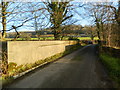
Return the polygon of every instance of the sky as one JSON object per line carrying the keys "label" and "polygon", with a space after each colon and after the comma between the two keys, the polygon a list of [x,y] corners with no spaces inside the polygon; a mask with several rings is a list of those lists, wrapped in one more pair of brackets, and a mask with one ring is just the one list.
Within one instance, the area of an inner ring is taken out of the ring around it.
{"label": "sky", "polygon": [[[74,15],[72,18],[78,21],[74,24],[77,25],[83,25],[81,26],[90,25],[93,23],[91,22],[93,18],[92,18],[85,16],[86,14],[84,7],[79,7],[81,8],[75,8],[73,12],[72,10],[72,14]],[[34,28],[33,27],[31,28],[26,27],[28,28],[25,27],[22,27],[17,29],[19,30],[17,31],[34,31]],[[80,0],[79,1],[78,3],[78,0],[74,0],[74,2],[72,2],[73,4],[78,5],[83,5],[85,3],[87,2],[80,2]],[[14,18],[13,21],[13,23],[12,21],[9,25],[8,23],[8,29],[9,27],[10,26],[15,24],[16,25],[20,22],[14,22]],[[16,16],[13,16],[17,18],[18,17],[25,15],[29,15],[30,14],[25,14],[23,13],[18,16],[17,17]],[[48,20],[46,19],[42,20],[45,22],[42,24],[46,24]],[[28,22],[30,23],[26,23],[26,25],[29,25],[35,22]],[[0,24],[0,28],[2,28],[1,22]],[[13,6],[12,6],[9,8],[13,8]],[[16,11],[19,11],[17,8]],[[49,23],[48,28],[50,25]],[[117,0],[113,0],[115,1]],[[8,19],[10,19],[9,17]],[[12,31],[14,31],[13,29]]]}
{"label": "sky", "polygon": [[[22,14],[18,15],[9,16],[7,19],[7,20],[11,20],[12,22],[10,22],[7,24],[7,30],[10,29],[12,25],[18,26],[19,25],[19,21],[16,22],[14,22],[15,21],[15,19],[18,19],[19,17],[21,20],[22,18],[20,18],[20,17],[22,17],[22,16],[27,16],[27,15],[30,15],[27,13],[27,14],[22,13]],[[76,12],[72,12],[74,16],[72,18],[78,21],[75,23],[76,25],[83,25],[84,26],[84,25],[89,25],[88,21],[86,19],[84,19],[81,17],[82,16],[77,14]],[[28,27],[24,27],[23,25],[22,27],[19,28],[17,30],[19,31],[28,31],[29,30],[29,31],[34,31],[34,28],[33,27],[28,28]],[[77,8],[75,9],[79,13],[80,12],[80,14],[85,11],[83,9]],[[35,22],[34,21],[30,21],[30,22],[25,23],[25,25],[29,25]],[[12,3],[11,6],[10,5],[8,11],[12,11],[12,10],[14,6],[12,6]],[[46,24],[48,20],[47,19],[44,19],[44,21],[45,23],[44,24]],[[19,8],[16,9],[15,11],[18,12],[19,11],[20,12],[21,10],[19,10]],[[0,23],[0,28],[2,28],[2,24]],[[18,5],[18,3],[16,3],[16,7]],[[14,32],[14,30],[12,30],[11,32]],[[48,25],[49,28],[50,24]],[[11,19],[13,17],[13,19]],[[19,5],[20,6],[20,5]],[[24,7],[23,7],[24,8]],[[38,13],[39,13],[39,12]],[[46,22],[45,21],[46,21]]]}
{"label": "sky", "polygon": [[[118,0],[74,0],[74,2],[118,2]],[[48,1],[48,0],[3,0],[3,1],[14,1],[14,2],[21,2],[22,1],[22,2],[41,2],[41,1],[44,1],[45,2],[45,1]],[[71,1],[71,0],[52,0],[53,1],[55,2],[55,1],[61,1],[64,2],[64,1]],[[51,0],[49,0],[50,2]]]}

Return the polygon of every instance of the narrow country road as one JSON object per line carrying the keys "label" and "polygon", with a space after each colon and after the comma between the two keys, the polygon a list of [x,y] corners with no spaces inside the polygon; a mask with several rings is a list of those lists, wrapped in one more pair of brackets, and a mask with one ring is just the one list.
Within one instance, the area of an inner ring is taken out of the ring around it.
{"label": "narrow country road", "polygon": [[83,48],[76,51],[64,57],[53,63],[52,63],[45,67],[41,69],[41,68],[33,73],[24,77],[19,80],[15,81],[15,82],[8,86],[6,87],[11,88],[112,88],[112,84],[107,75],[103,67],[100,63],[98,59],[96,48],[96,45],[90,45],[83,47]]}

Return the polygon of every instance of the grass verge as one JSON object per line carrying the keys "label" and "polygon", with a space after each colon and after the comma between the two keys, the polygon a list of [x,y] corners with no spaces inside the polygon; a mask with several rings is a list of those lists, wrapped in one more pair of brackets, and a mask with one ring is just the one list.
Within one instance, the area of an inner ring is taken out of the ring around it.
{"label": "grass verge", "polygon": [[103,65],[104,64],[108,71],[109,76],[114,80],[112,81],[115,81],[117,85],[115,86],[119,87],[120,85],[120,59],[118,58],[113,57],[105,53],[104,53],[100,55],[100,57],[102,61]]}

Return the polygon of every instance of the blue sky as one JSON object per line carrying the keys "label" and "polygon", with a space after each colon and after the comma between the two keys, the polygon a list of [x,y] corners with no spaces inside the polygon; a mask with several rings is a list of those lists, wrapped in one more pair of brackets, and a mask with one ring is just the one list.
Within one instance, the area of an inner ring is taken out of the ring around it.
{"label": "blue sky", "polygon": [[[85,26],[86,25],[90,25],[93,23],[91,22],[92,18],[85,16],[86,13],[84,7],[80,7],[79,9],[77,6],[74,10],[73,12],[72,10],[73,16],[74,14],[73,19],[77,20],[78,21],[74,24],[76,25],[80,25]],[[33,26],[32,28],[28,28],[27,26],[27,28],[23,26],[24,27],[18,28],[18,31],[33,31],[34,30]],[[73,1],[75,2],[71,2],[75,4],[73,5],[82,5],[85,3],[83,2],[77,2],[77,0]],[[11,25],[18,25],[19,22],[11,22],[10,25],[9,23],[7,28],[11,28]],[[18,17],[25,15],[23,16],[29,15],[31,14],[25,14],[23,13],[19,15],[15,18],[20,18]],[[35,22],[32,21],[27,23],[25,24],[27,25],[29,25]],[[46,19],[44,19],[44,23],[42,24],[46,24],[48,20]],[[0,22],[0,29],[2,27]],[[19,9],[16,9],[16,11],[19,11]],[[14,6],[9,7],[11,8]],[[48,28],[50,25],[49,23]],[[9,17],[8,19],[10,19]],[[12,31],[14,31],[13,29]]]}
{"label": "blue sky", "polygon": [[[78,15],[76,12],[72,12],[74,16],[73,15],[73,19],[77,20],[78,21],[74,24],[79,25],[84,25],[82,26],[87,25],[91,24],[88,22],[90,20],[80,17],[83,15]],[[7,30],[11,28],[12,25],[16,25],[15,26],[19,25],[19,21],[15,22],[17,21],[14,22],[15,19],[20,17],[23,16],[30,15],[28,14],[23,14],[25,13],[15,16],[14,17],[12,20],[12,22],[8,23],[7,26]],[[16,30],[21,31],[29,31],[27,30],[32,31],[35,29],[32,27],[30,28],[22,26],[23,27],[21,27]],[[76,8],[75,10],[80,14],[84,13],[85,12],[83,8]],[[10,6],[8,11],[11,11],[14,6],[12,5]],[[32,21],[29,22],[24,25],[28,25],[34,22]],[[45,24],[44,22],[45,25],[47,23],[47,19],[44,20]],[[78,3],[75,2],[73,3],[75,3],[77,4],[76,5],[80,3],[82,4],[80,1],[79,3],[77,2]],[[22,10],[16,9],[16,11],[20,11]],[[13,17],[12,15],[11,17],[7,18],[8,20],[12,17]],[[2,27],[1,23],[0,25],[0,29]],[[49,23],[48,28],[50,25]],[[18,4],[17,2],[16,5]],[[20,19],[22,19],[21,17]],[[12,31],[14,31],[13,29]],[[26,4],[27,4],[27,3],[26,2]],[[15,5],[15,4],[14,3],[14,5]],[[24,9],[23,8],[23,10],[24,10]]]}

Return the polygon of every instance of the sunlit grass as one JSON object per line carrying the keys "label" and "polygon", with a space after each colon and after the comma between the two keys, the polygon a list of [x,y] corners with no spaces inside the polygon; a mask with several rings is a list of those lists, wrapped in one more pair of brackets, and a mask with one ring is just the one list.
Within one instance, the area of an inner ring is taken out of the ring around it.
{"label": "sunlit grass", "polygon": [[[91,38],[89,37],[78,37],[78,39],[83,40],[91,40]],[[95,37],[94,40],[98,40],[98,37]]]}
{"label": "sunlit grass", "polygon": [[[30,38],[30,40],[54,40],[54,37],[40,37],[40,39],[38,38]],[[91,38],[89,37],[78,37],[79,40],[91,40]],[[14,38],[5,38],[6,41],[14,40]],[[20,40],[21,41],[22,40],[26,40],[26,38],[18,38],[15,40]],[[63,37],[63,40],[68,40],[69,37],[65,36],[67,37]],[[94,40],[98,40],[98,37],[95,37]],[[29,40],[28,39],[28,41],[29,41]]]}

